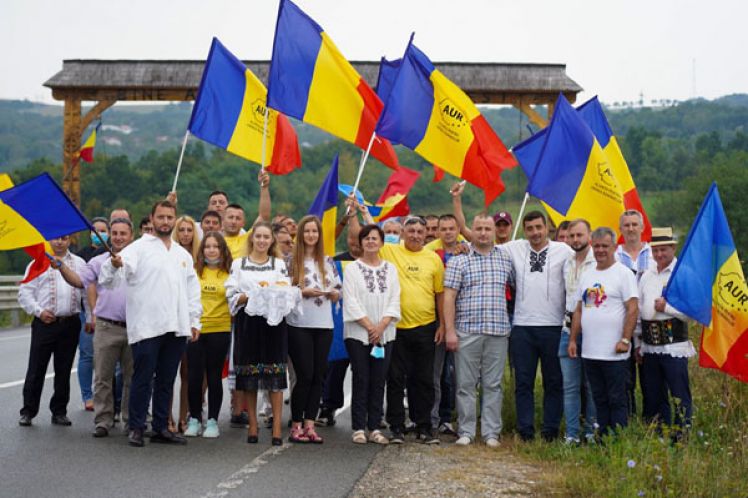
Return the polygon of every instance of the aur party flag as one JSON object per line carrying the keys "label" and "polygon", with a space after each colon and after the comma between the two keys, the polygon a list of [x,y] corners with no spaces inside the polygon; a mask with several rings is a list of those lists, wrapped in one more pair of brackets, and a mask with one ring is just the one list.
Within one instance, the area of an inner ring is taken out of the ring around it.
{"label": "aur party flag", "polygon": [[718,369],[743,382],[748,382],[748,288],[719,194],[716,183],[713,183],[695,219],[663,295],[670,305],[704,325],[699,356],[699,364],[704,367]]}
{"label": "aur party flag", "polygon": [[[268,79],[268,106],[288,115],[313,125],[339,138],[354,144],[363,149],[367,149],[383,106],[376,94],[343,56],[326,32],[311,18],[290,0],[281,0],[280,4]],[[371,155],[395,170],[399,165],[394,149],[388,141],[377,137],[372,144]]]}
{"label": "aur party flag", "polygon": [[[502,171],[515,166],[516,161],[467,95],[456,85],[437,70],[425,54],[412,44],[412,36],[402,60],[397,63],[397,75],[389,88],[384,110],[377,125],[377,135],[410,148],[427,160],[454,176],[464,179],[484,190],[486,207],[505,190],[500,176]],[[380,65],[380,72],[388,68],[384,65]]]}
{"label": "aur party flag", "polygon": [[213,38],[188,128],[194,136],[255,163],[262,164],[263,133],[266,137],[265,146],[266,168],[271,174],[282,175],[301,167],[301,158],[296,134],[287,117],[272,109],[268,109],[267,129],[264,128],[267,91],[259,79],[217,39]]}

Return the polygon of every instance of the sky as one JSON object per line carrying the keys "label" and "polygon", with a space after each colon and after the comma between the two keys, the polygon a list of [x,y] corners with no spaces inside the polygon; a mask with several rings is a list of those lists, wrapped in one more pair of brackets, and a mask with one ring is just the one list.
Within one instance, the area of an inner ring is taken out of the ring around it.
{"label": "sky", "polygon": [[[415,44],[434,61],[565,63],[568,75],[585,89],[579,102],[596,94],[605,103],[624,101],[663,99],[713,98],[732,93],[748,93],[748,66],[746,62],[748,2],[741,0],[713,0],[709,2],[686,0],[631,0],[614,2],[602,0],[375,0],[297,0],[297,4],[321,25],[348,60],[366,60],[401,57],[411,31],[415,31]],[[0,99],[22,99],[50,103],[54,102],[44,82],[62,68],[63,59],[205,59],[214,35],[241,59],[269,60],[278,8],[278,0],[132,0],[115,2],[107,0],[0,0]]]}

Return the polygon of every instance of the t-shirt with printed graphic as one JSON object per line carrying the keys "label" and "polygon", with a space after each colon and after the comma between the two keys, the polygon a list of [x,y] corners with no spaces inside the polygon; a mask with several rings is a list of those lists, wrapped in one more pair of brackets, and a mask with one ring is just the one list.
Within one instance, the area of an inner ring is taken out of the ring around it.
{"label": "t-shirt with printed graphic", "polygon": [[435,294],[443,292],[443,286],[444,266],[440,258],[432,251],[425,249],[414,253],[404,246],[386,243],[380,250],[380,257],[390,262],[397,268],[400,285],[401,319],[398,323],[397,328],[408,329],[429,324],[437,321]]}
{"label": "t-shirt with printed graphic", "polygon": [[629,353],[615,353],[615,346],[623,336],[623,329],[626,312],[626,302],[632,298],[638,298],[637,282],[633,273],[621,263],[617,262],[605,270],[590,267],[580,278],[577,289],[576,300],[582,303],[581,323],[583,338],[582,357],[588,359],[611,361],[624,360],[628,357]]}
{"label": "t-shirt with printed graphic", "polygon": [[201,301],[203,309],[203,313],[201,317],[201,334],[219,332],[229,332],[231,329],[231,316],[228,305],[224,284],[229,275],[228,273],[219,269],[212,269],[205,266],[202,276],[198,276],[201,289]]}

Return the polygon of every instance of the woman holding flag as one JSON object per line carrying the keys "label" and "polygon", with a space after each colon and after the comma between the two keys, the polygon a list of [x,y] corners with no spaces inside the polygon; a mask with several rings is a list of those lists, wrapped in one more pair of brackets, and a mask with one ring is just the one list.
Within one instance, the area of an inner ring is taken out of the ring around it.
{"label": "woman holding flag", "polygon": [[291,268],[292,284],[300,288],[302,296],[302,313],[293,312],[288,316],[289,354],[297,377],[291,396],[292,425],[289,437],[290,442],[322,444],[324,439],[316,433],[314,421],[319,408],[328,355],[332,341],[333,333],[332,304],[338,301],[342,285],[333,261],[324,255],[322,226],[319,218],[310,214],[301,219],[298,226]]}

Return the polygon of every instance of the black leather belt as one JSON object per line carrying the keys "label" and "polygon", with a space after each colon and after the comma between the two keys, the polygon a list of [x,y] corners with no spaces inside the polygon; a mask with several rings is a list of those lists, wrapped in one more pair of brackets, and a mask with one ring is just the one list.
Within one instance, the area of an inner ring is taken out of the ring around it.
{"label": "black leather belt", "polygon": [[641,320],[642,330],[642,339],[645,344],[656,346],[664,345],[681,342],[688,340],[688,332],[686,324],[682,321],[677,319],[670,319],[659,321],[649,321]]}
{"label": "black leather belt", "polygon": [[96,316],[97,320],[101,320],[101,321],[120,327],[125,328],[127,327],[126,322],[113,320],[107,318]]}

